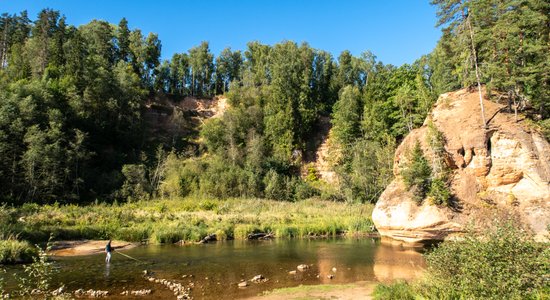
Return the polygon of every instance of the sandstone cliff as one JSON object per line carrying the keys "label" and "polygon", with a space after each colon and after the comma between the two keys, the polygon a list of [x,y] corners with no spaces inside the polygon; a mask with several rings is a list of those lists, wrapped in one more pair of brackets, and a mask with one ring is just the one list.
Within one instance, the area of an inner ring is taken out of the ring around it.
{"label": "sandstone cliff", "polygon": [[[489,122],[487,130],[482,127],[478,94],[464,90],[441,95],[423,126],[410,132],[396,151],[394,165],[395,178],[382,194],[373,212],[373,220],[381,235],[408,242],[443,239],[450,234],[460,232],[467,226],[474,226],[479,228],[490,225],[498,215],[506,215],[513,218],[518,224],[532,231],[540,239],[547,239],[550,222],[550,145],[542,135],[526,126],[521,120],[516,123],[513,115],[502,111],[503,106],[496,103],[484,100],[485,114]],[[439,206],[423,201],[420,205],[412,199],[412,195],[405,186],[399,173],[403,164],[407,159],[406,153],[419,141],[425,156],[429,159],[432,152],[426,138],[429,119],[443,135],[445,140],[445,164],[451,171],[451,185],[453,207]]]}

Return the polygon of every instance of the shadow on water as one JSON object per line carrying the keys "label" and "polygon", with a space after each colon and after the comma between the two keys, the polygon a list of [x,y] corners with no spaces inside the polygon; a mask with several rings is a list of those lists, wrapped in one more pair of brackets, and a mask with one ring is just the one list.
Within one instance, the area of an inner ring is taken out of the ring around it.
{"label": "shadow on water", "polygon": [[[124,290],[152,289],[154,298],[174,297],[170,291],[159,284],[147,281],[143,276],[144,269],[153,272],[155,278],[162,278],[187,285],[192,282],[194,287],[190,295],[197,299],[233,299],[254,296],[264,291],[303,284],[341,284],[362,281],[388,281],[396,279],[410,280],[420,276],[424,267],[424,260],[421,254],[422,248],[408,248],[398,245],[393,245],[374,238],[339,238],[335,239],[302,239],[258,241],[230,241],[188,246],[164,245],[147,245],[123,252],[144,262],[138,262],[114,253],[110,264],[105,264],[103,254],[75,257],[59,257],[53,258],[60,271],[54,278],[56,287],[62,282],[68,291],[93,289],[108,290],[112,298],[128,299],[128,296],[117,296]],[[248,280],[259,274],[270,280],[263,283],[251,283],[247,288],[239,288],[238,283],[243,280]],[[294,274],[288,274],[300,264],[306,264],[311,267],[303,272],[298,271]],[[11,268],[10,273],[18,271]],[[328,275],[334,275],[331,280]]]}

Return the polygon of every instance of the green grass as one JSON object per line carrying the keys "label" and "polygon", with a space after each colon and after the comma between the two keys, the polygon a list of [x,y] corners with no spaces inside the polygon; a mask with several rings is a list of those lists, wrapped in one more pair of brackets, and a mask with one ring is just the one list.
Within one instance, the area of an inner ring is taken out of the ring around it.
{"label": "green grass", "polygon": [[318,295],[320,292],[321,294],[339,290],[344,290],[357,287],[357,284],[323,284],[319,285],[300,285],[295,287],[281,288],[270,291],[266,291],[261,295],[274,295],[279,296],[285,299],[300,300],[327,299],[334,299],[329,297],[323,297]]}
{"label": "green grass", "polygon": [[32,246],[29,242],[25,241],[20,241],[15,239],[9,238],[11,239],[0,240],[0,264],[10,264],[26,262],[31,262],[36,255],[37,255],[36,248]]}
{"label": "green grass", "polygon": [[373,298],[376,300],[415,300],[415,293],[413,289],[407,282],[402,281],[398,281],[390,284],[380,284],[375,287],[373,294]]}
{"label": "green grass", "polygon": [[[163,199],[120,204],[109,204],[101,203],[84,206],[70,205],[43,205],[27,204],[18,208],[0,207],[0,214],[11,220],[8,232],[16,234],[23,239],[38,242],[46,241],[52,233],[55,240],[88,239],[113,239],[137,242],[146,241],[153,243],[174,243],[180,241],[198,241],[206,235],[214,233],[221,239],[244,239],[249,234],[255,232],[273,232],[277,238],[301,238],[306,237],[366,234],[371,232],[373,224],[371,218],[373,204],[353,204],[312,199],[298,202],[286,202],[258,199],[231,199],[223,200],[185,198],[181,199]],[[1,229],[8,230],[5,225]]]}

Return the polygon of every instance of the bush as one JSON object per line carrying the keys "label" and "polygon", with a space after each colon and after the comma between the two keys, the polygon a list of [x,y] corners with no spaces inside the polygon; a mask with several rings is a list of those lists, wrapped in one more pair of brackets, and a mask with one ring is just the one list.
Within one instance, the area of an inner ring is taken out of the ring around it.
{"label": "bush", "polygon": [[303,200],[311,198],[320,195],[320,191],[307,182],[303,181],[304,180],[296,179],[294,183],[294,191],[295,199],[298,200]]}
{"label": "bush", "polygon": [[428,267],[428,277],[421,292],[430,298],[441,299],[534,299],[548,291],[548,274],[550,274],[550,249],[547,244],[537,243],[525,232],[515,227],[510,222],[490,230],[480,236],[473,232],[469,232],[461,242],[444,242],[426,256]]}
{"label": "bush", "polygon": [[264,179],[265,189],[265,197],[269,199],[278,200],[292,200],[292,189],[290,180],[286,176],[278,174],[274,169],[270,169],[267,173]]}
{"label": "bush", "polygon": [[411,286],[407,283],[403,281],[399,281],[394,283],[386,285],[387,284],[380,284],[375,287],[373,294],[373,298],[376,300],[414,300],[415,298],[413,290]]}
{"label": "bush", "polygon": [[50,249],[51,245],[49,241],[46,250],[42,250],[40,247],[36,246],[36,250],[38,251],[38,255],[34,258],[34,262],[32,264],[24,266],[24,277],[18,277],[19,285],[19,293],[24,296],[30,296],[34,289],[44,292],[49,292],[52,276],[56,270],[53,265],[53,263],[48,260],[47,253]]}
{"label": "bush", "polygon": [[16,263],[29,262],[33,260],[37,253],[35,248],[31,244],[26,241],[21,241],[14,239],[8,239],[6,240],[0,240],[0,264],[11,264]]}
{"label": "bush", "polygon": [[546,119],[538,122],[541,128],[541,130],[547,141],[550,141],[550,119]]}

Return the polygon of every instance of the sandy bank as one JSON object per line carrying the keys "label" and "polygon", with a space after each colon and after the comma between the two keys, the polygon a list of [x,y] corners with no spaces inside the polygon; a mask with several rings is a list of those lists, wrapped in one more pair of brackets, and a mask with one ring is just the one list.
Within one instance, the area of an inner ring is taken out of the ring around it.
{"label": "sandy bank", "polygon": [[[73,256],[88,255],[100,253],[104,252],[105,247],[107,243],[107,240],[80,240],[78,241],[59,241],[55,242],[50,251],[49,254],[55,256]],[[112,245],[115,250],[124,250],[134,248],[140,244],[121,241],[112,241],[111,245]]]}

